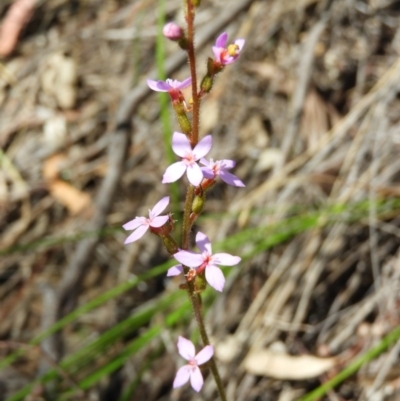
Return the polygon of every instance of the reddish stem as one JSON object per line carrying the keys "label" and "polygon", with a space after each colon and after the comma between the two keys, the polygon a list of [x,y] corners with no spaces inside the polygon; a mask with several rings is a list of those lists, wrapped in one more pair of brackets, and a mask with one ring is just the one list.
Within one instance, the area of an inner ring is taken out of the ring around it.
{"label": "reddish stem", "polygon": [[199,126],[200,104],[200,99],[198,95],[197,86],[196,60],[195,56],[194,39],[194,21],[195,11],[192,2],[189,0],[186,2],[187,6],[187,13],[188,37],[188,42],[187,51],[190,70],[192,81],[192,105],[193,109],[192,118],[192,131],[190,140],[193,148],[198,142],[199,138]]}

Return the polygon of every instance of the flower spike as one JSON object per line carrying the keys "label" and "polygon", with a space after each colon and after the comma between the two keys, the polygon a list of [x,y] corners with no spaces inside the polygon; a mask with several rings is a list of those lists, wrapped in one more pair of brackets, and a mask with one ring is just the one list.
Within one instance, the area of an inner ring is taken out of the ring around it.
{"label": "flower spike", "polygon": [[149,210],[149,218],[143,217],[137,217],[122,226],[126,230],[135,230],[127,238],[124,243],[125,244],[131,243],[141,238],[146,232],[150,228],[154,228],[156,229],[162,227],[169,219],[169,215],[159,216],[169,204],[169,198],[168,196],[161,199],[153,208]]}
{"label": "flower spike", "polygon": [[192,388],[197,392],[201,391],[204,381],[199,366],[205,363],[211,359],[214,353],[214,348],[210,345],[205,346],[199,353],[195,354],[195,348],[193,343],[189,340],[179,335],[179,339],[177,345],[179,354],[189,362],[177,371],[173,384],[173,388],[177,388],[182,386],[190,380]]}

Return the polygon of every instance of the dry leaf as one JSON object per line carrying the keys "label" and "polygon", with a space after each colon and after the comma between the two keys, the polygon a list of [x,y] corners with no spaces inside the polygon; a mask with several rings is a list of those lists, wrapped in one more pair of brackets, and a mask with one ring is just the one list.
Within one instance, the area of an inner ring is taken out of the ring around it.
{"label": "dry leaf", "polygon": [[67,157],[63,154],[59,153],[51,156],[43,162],[42,173],[44,178],[49,181],[58,178],[62,165],[67,159]]}
{"label": "dry leaf", "polygon": [[71,185],[63,181],[59,180],[53,180],[49,185],[49,190],[51,194],[54,198],[65,206],[69,210],[72,215],[77,214],[83,210],[90,205],[91,201],[90,196],[86,193],[80,191]]}
{"label": "dry leaf", "polygon": [[50,194],[59,202],[67,208],[72,215],[78,214],[85,209],[91,204],[91,199],[90,195],[77,189],[68,183],[59,179],[58,178],[60,170],[67,157],[62,154],[55,154],[47,159],[43,164],[42,173],[44,178],[46,179]]}
{"label": "dry leaf", "polygon": [[17,44],[20,33],[26,24],[30,19],[33,13],[37,0],[16,0],[10,7],[3,21],[0,31],[0,56],[8,56],[14,49]]}
{"label": "dry leaf", "polygon": [[254,350],[249,353],[244,362],[244,367],[248,373],[270,377],[282,380],[303,380],[317,377],[335,366],[337,362],[337,358],[320,358],[308,355],[297,356],[293,356],[281,353],[272,352],[271,350]]}

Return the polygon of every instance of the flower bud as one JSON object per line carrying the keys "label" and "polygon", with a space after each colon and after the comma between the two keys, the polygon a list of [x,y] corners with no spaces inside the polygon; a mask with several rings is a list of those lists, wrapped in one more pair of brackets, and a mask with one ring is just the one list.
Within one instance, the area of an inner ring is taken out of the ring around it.
{"label": "flower bud", "polygon": [[167,251],[172,255],[178,252],[178,246],[176,242],[172,236],[168,235],[169,236],[165,236],[161,237],[165,247],[166,247]]}
{"label": "flower bud", "polygon": [[208,93],[211,91],[213,84],[213,77],[209,76],[210,75],[205,75],[202,81],[200,86],[202,95],[203,93]]}
{"label": "flower bud", "polygon": [[199,293],[203,292],[206,288],[207,287],[207,283],[205,278],[204,273],[202,274],[196,275],[194,283],[194,289],[195,293]]}
{"label": "flower bud", "polygon": [[173,41],[177,41],[183,38],[184,34],[183,29],[179,26],[176,24],[172,22],[166,24],[163,28],[163,34],[166,38],[171,40]]}
{"label": "flower bud", "polygon": [[197,214],[199,214],[202,212],[204,205],[205,199],[205,195],[204,193],[200,196],[196,195],[193,200],[192,205],[192,211]]}
{"label": "flower bud", "polygon": [[182,132],[186,134],[188,137],[190,134],[192,129],[190,121],[187,116],[184,109],[183,104],[180,102],[173,102],[172,104],[179,124]]}

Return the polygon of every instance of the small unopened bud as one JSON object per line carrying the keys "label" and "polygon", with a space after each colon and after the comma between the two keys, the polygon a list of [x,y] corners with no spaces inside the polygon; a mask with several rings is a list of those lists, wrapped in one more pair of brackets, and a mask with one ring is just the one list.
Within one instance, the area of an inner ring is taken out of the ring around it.
{"label": "small unopened bud", "polygon": [[201,275],[196,275],[194,286],[195,293],[200,293],[204,291],[206,289],[207,285],[207,283],[204,274],[199,274]]}
{"label": "small unopened bud", "polygon": [[203,79],[200,86],[202,94],[203,93],[208,93],[211,91],[213,84],[213,77],[206,75]]}
{"label": "small unopened bud", "polygon": [[188,136],[190,135],[192,127],[190,121],[187,116],[184,109],[183,104],[183,103],[178,102],[174,102],[172,103],[181,131],[184,133]]}
{"label": "small unopened bud", "polygon": [[178,246],[176,242],[172,236],[168,235],[169,236],[165,236],[161,237],[165,247],[166,247],[167,251],[172,255],[178,252]]}
{"label": "small unopened bud", "polygon": [[166,38],[171,40],[174,41],[178,41],[183,38],[184,34],[183,29],[178,25],[172,22],[166,24],[163,28],[163,34]]}
{"label": "small unopened bud", "polygon": [[192,207],[192,211],[197,214],[199,214],[202,212],[204,205],[205,199],[205,195],[204,193],[200,196],[198,196],[196,195],[193,200]]}

